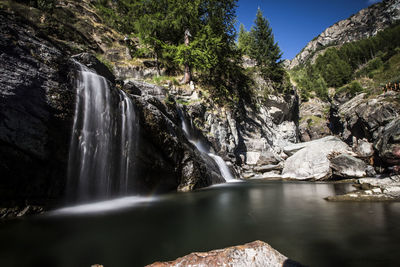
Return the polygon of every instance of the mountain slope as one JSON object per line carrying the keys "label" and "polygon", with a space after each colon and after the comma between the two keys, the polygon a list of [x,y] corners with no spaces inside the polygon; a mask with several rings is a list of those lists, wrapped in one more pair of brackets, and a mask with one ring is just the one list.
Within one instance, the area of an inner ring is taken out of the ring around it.
{"label": "mountain slope", "polygon": [[364,39],[375,35],[380,31],[386,28],[398,20],[400,20],[400,0],[385,0],[381,2],[364,9],[347,19],[340,21],[328,28],[322,33],[311,41],[307,45],[290,63],[289,68],[292,69],[307,62],[309,60],[314,60],[319,53],[321,51],[330,46],[339,45]]}

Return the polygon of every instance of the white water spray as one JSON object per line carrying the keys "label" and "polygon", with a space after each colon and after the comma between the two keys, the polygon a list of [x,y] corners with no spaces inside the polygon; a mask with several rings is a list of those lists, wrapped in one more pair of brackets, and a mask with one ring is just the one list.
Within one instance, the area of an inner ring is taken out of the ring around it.
{"label": "white water spray", "polygon": [[107,198],[113,195],[123,195],[128,193],[129,185],[129,180],[133,175],[134,167],[133,160],[135,152],[138,127],[131,99],[123,92],[119,90],[111,90],[106,79],[78,63],[80,68],[77,81],[77,96],[72,137],[70,146],[68,170],[69,188],[69,194],[76,200],[85,200],[94,198],[101,199]]}
{"label": "white water spray", "polygon": [[237,181],[233,176],[230,171],[229,168],[224,160],[219,156],[215,154],[210,152],[202,142],[201,140],[196,140],[190,133],[189,128],[183,116],[180,111],[179,113],[182,125],[182,128],[187,138],[200,152],[205,153],[213,159],[217,165],[223,178],[224,178],[226,182],[230,182]]}

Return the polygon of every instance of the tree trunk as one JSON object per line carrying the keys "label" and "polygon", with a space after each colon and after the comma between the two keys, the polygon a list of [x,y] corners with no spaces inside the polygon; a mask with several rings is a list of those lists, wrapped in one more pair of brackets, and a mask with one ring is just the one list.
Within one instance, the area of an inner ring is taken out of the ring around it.
{"label": "tree trunk", "polygon": [[[187,84],[190,83],[191,79],[191,73],[189,64],[188,60],[185,61],[184,72],[184,77],[182,82],[183,84]],[[189,37],[191,36],[189,30],[186,30],[185,33],[184,42],[186,46],[188,46],[190,42]]]}
{"label": "tree trunk", "polygon": [[157,75],[160,76],[161,76],[161,73],[158,59],[158,55],[156,52],[155,57],[156,63]]}
{"label": "tree trunk", "polygon": [[191,79],[191,74],[189,65],[186,62],[185,66],[184,75],[183,83],[186,84],[190,83]]}

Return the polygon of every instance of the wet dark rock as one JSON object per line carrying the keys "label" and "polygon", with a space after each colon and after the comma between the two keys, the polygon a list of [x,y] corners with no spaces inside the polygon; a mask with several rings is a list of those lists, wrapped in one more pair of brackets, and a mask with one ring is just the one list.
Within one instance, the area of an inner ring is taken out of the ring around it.
{"label": "wet dark rock", "polygon": [[36,36],[36,29],[13,15],[0,11],[0,49],[1,53],[0,58],[0,171],[0,201],[13,200],[17,202],[23,202],[28,199],[33,199],[45,201],[58,198],[62,195],[66,179],[69,141],[74,109],[75,92],[72,81],[74,71],[71,63],[65,55],[47,40]]}
{"label": "wet dark rock", "polygon": [[74,55],[72,58],[83,64],[88,67],[88,68],[93,70],[98,74],[104,77],[110,81],[110,82],[115,83],[115,78],[112,72],[101,62],[92,54],[88,53],[80,53],[82,54]]}
{"label": "wet dark rock", "polygon": [[45,211],[43,207],[42,206],[28,205],[26,206],[18,206],[10,208],[0,208],[0,218],[2,219],[20,217],[24,216],[40,214],[44,212]]}
{"label": "wet dark rock", "polygon": [[141,148],[137,157],[137,162],[139,170],[138,176],[143,180],[147,190],[156,188],[163,192],[174,190],[183,191],[189,191],[225,181],[221,176],[218,167],[212,159],[198,151],[185,137],[178,120],[173,114],[169,114],[166,107],[155,97],[141,98],[137,97],[133,99],[139,115],[141,137],[140,138]]}
{"label": "wet dark rock", "polygon": [[141,90],[133,83],[131,82],[129,82],[123,85],[123,90],[124,90],[128,93],[132,95],[141,96],[142,94]]}

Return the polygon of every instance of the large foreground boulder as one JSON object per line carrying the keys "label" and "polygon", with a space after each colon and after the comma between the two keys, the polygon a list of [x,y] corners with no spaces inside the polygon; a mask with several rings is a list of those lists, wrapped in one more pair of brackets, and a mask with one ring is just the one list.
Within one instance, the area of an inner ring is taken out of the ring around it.
{"label": "large foreground boulder", "polygon": [[[365,170],[366,166],[360,164],[358,169],[351,169],[356,166],[349,166],[349,162],[359,162],[354,158],[350,156],[354,154],[349,146],[338,138],[333,136],[329,136],[321,139],[295,145],[289,146],[284,149],[286,152],[297,151],[286,160],[282,173],[283,178],[288,178],[304,180],[305,179],[313,179],[317,180],[330,178],[332,175],[331,162],[330,158],[344,154],[347,156],[341,156],[335,160],[333,160],[333,165],[337,172],[343,174],[343,176],[354,174],[361,175],[361,174],[365,175]],[[346,161],[339,160],[346,157]]]}
{"label": "large foreground boulder", "polygon": [[302,266],[302,265],[291,260],[274,249],[269,245],[261,241],[257,241],[240,246],[236,246],[207,252],[196,252],[169,262],[157,262],[147,266],[150,267],[197,266],[247,266],[251,267],[254,266],[265,267],[298,266]]}

